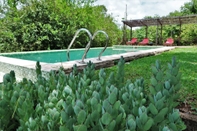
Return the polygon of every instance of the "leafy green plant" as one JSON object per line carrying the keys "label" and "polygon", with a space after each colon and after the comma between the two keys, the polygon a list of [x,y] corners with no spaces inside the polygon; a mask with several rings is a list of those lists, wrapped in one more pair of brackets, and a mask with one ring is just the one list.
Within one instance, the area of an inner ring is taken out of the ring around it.
{"label": "leafy green plant", "polygon": [[[1,52],[12,52],[21,51],[38,50],[59,49],[63,49],[67,48],[73,37],[76,31],[81,28],[87,28],[90,32],[94,32],[98,30],[104,30],[108,34],[111,39],[109,41],[109,45],[117,44],[117,37],[121,36],[121,32],[118,27],[114,22],[114,18],[112,16],[108,15],[105,6],[94,6],[93,4],[96,0],[76,1],[72,1],[68,0],[64,1],[60,0],[47,0],[49,1],[41,0],[38,1],[34,0],[20,0],[16,2],[15,0],[9,0],[9,4],[4,1],[4,4],[0,3],[0,11],[4,11],[6,7],[6,12],[0,12],[5,16],[0,19],[1,28],[0,26],[0,44],[1,42],[0,49]],[[75,48],[84,48],[86,45],[89,39],[87,35],[81,34],[76,40],[72,47]],[[94,44],[91,45],[95,47],[104,46],[105,37],[98,35],[98,37],[94,40]],[[20,9],[17,9],[16,6],[20,6]]]}
{"label": "leafy green plant", "polygon": [[179,64],[177,63],[175,58],[172,59],[172,63],[168,65],[168,69],[165,71],[161,66],[159,61],[157,61],[155,66],[152,67],[153,71],[153,75],[151,79],[152,86],[150,88],[150,93],[145,92],[144,79],[138,79],[133,83],[129,80],[124,80],[124,60],[122,57],[118,63],[118,72],[112,73],[108,78],[103,68],[100,70],[98,75],[95,71],[94,66],[91,62],[87,63],[87,67],[82,72],[78,72],[76,65],[73,68],[73,72],[67,75],[64,72],[63,68],[60,68],[58,72],[50,72],[49,78],[42,77],[41,68],[38,62],[36,66],[37,77],[37,81],[33,82],[24,78],[21,82],[16,82],[14,72],[12,71],[4,76],[4,81],[2,85],[0,85],[0,106],[1,104],[0,113],[1,120],[0,122],[2,130],[8,130],[12,129],[17,130],[55,130],[59,129],[61,131],[89,131],[101,130],[107,131],[120,130],[133,131],[138,130],[142,131],[153,130],[168,130],[179,131],[185,128],[183,123],[180,118],[178,110],[174,110],[178,96],[174,95],[179,90],[180,86]]}

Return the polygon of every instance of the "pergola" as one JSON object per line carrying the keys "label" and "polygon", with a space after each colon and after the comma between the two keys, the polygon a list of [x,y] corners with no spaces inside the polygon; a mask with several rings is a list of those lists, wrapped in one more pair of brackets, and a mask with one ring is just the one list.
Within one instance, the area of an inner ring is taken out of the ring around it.
{"label": "pergola", "polygon": [[[121,22],[125,23],[123,24],[129,26],[131,28],[130,35],[131,39],[132,37],[132,27],[137,27],[146,26],[146,38],[147,36],[147,30],[148,26],[157,26],[157,36],[158,34],[158,27],[160,24],[161,28],[161,42],[162,40],[162,29],[163,25],[179,25],[180,27],[180,32],[181,30],[181,25],[184,24],[197,23],[197,15],[188,15],[186,16],[170,17],[151,18],[140,19],[130,20],[126,20]],[[157,43],[157,38],[156,40],[156,45]],[[179,33],[179,37],[180,39],[180,35]]]}

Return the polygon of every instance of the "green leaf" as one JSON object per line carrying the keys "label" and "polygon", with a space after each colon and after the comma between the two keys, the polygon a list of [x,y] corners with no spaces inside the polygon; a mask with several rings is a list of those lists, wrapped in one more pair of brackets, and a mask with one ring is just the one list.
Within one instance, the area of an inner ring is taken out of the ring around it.
{"label": "green leaf", "polygon": [[108,125],[112,120],[112,119],[111,115],[107,112],[106,113],[102,115],[101,121],[104,125]]}
{"label": "green leaf", "polygon": [[154,122],[157,123],[158,123],[164,120],[164,116],[167,114],[168,110],[167,106],[166,108],[163,108],[154,118]]}
{"label": "green leaf", "polygon": [[145,124],[147,122],[148,118],[147,114],[146,113],[142,113],[142,115],[140,115],[140,119],[142,124]]}
{"label": "green leaf", "polygon": [[116,123],[118,124],[122,122],[123,116],[121,112],[116,118]]}
{"label": "green leaf", "polygon": [[143,128],[144,131],[146,131],[150,129],[154,122],[152,118],[150,118],[146,123]]}
{"label": "green leaf", "polygon": [[100,96],[98,92],[94,91],[92,96],[96,98],[97,100],[100,99]]}
{"label": "green leaf", "polygon": [[159,100],[155,103],[156,108],[159,110],[163,108],[164,106],[164,98],[163,98]]}
{"label": "green leaf", "polygon": [[77,121],[81,124],[85,121],[86,117],[86,112],[83,110],[81,110],[77,116]]}
{"label": "green leaf", "polygon": [[98,116],[100,116],[98,111],[96,110],[94,110],[91,114],[91,118],[93,121],[97,121],[100,117]]}
{"label": "green leaf", "polygon": [[81,100],[77,100],[76,103],[77,106],[81,108],[85,107],[84,106],[83,102]]}
{"label": "green leaf", "polygon": [[73,82],[69,79],[68,81],[69,87],[73,88]]}
{"label": "green leaf", "polygon": [[114,129],[116,125],[116,121],[114,119],[108,126],[109,131],[114,131],[116,129]]}
{"label": "green leaf", "polygon": [[169,90],[171,86],[170,85],[169,81],[166,81],[165,83],[165,87],[168,91]]}
{"label": "green leaf", "polygon": [[41,118],[41,120],[45,125],[48,121],[47,117],[42,115]]}
{"label": "green leaf", "polygon": [[114,92],[109,95],[109,101],[111,105],[112,103],[112,105],[116,102],[117,98],[116,94]]}
{"label": "green leaf", "polygon": [[93,119],[92,121],[90,114],[88,114],[84,124],[87,125],[88,125],[94,121],[93,120],[94,120],[96,119]]}
{"label": "green leaf", "polygon": [[169,97],[170,97],[170,94],[168,90],[164,89],[163,88],[163,92],[164,96]]}
{"label": "green leaf", "polygon": [[128,99],[129,95],[127,92],[123,94],[122,97],[122,98],[124,101],[125,103]]}
{"label": "green leaf", "polygon": [[112,108],[109,102],[107,101],[109,100],[104,100],[103,103],[103,107],[106,111],[110,112]]}
{"label": "green leaf", "polygon": [[157,115],[158,113],[158,111],[155,106],[151,103],[149,104],[149,108],[150,112],[154,115]]}
{"label": "green leaf", "polygon": [[57,103],[58,99],[54,96],[55,97],[52,97],[50,101],[53,103]]}
{"label": "green leaf", "polygon": [[117,101],[116,101],[113,107],[113,109],[118,110],[119,110],[121,102],[119,100]]}
{"label": "green leaf", "polygon": [[66,87],[65,85],[64,92],[70,95],[72,94],[72,89],[67,85]]}
{"label": "green leaf", "polygon": [[74,111],[77,116],[78,114],[81,110],[79,106],[75,105],[74,107]]}
{"label": "green leaf", "polygon": [[163,77],[163,75],[162,71],[159,71],[156,76],[156,78],[158,81],[162,81]]}
{"label": "green leaf", "polygon": [[156,95],[157,100],[161,99],[162,97],[162,93],[160,92],[159,91]]}
{"label": "green leaf", "polygon": [[104,84],[104,80],[101,76],[99,81],[101,84],[102,86]]}
{"label": "green leaf", "polygon": [[60,126],[59,131],[69,131],[69,129],[65,126]]}
{"label": "green leaf", "polygon": [[174,111],[176,112],[172,112],[174,113],[172,114],[174,122],[176,122],[180,117],[179,111]]}
{"label": "green leaf", "polygon": [[158,60],[156,60],[156,68],[159,69],[160,69],[160,61]]}
{"label": "green leaf", "polygon": [[129,119],[127,123],[129,127],[130,130],[135,130],[136,128],[136,123],[132,118],[130,119]]}
{"label": "green leaf", "polygon": [[141,102],[143,105],[146,103],[146,99],[143,98]]}
{"label": "green leaf", "polygon": [[153,76],[151,79],[151,83],[154,87],[155,86],[157,85],[157,81]]}
{"label": "green leaf", "polygon": [[179,69],[177,68],[173,68],[172,73],[172,75],[176,76],[178,73]]}
{"label": "green leaf", "polygon": [[156,67],[154,66],[151,67],[152,69],[153,74],[157,74],[158,71]]}
{"label": "green leaf", "polygon": [[78,125],[73,127],[74,129],[74,131],[87,131],[87,127],[84,125]]}
{"label": "green leaf", "polygon": [[30,125],[30,129],[35,129],[36,125],[36,121],[31,118],[29,120]]}
{"label": "green leaf", "polygon": [[98,103],[98,101],[94,96],[91,100],[91,105],[97,105]]}
{"label": "green leaf", "polygon": [[169,126],[173,131],[178,131],[178,130],[175,124],[174,123],[170,123]]}

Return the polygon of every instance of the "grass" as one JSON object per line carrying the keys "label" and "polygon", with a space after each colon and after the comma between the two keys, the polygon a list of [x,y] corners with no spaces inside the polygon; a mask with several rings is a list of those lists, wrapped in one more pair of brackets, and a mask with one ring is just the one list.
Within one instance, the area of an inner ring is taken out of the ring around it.
{"label": "grass", "polygon": [[[145,81],[145,85],[148,87],[150,83],[151,73],[151,66],[154,65],[156,60],[160,60],[162,64],[162,66],[167,67],[167,63],[170,63],[173,56],[175,56],[180,64],[180,71],[182,75],[181,81],[182,87],[179,93],[180,93],[180,100],[181,102],[189,104],[193,109],[197,109],[197,47],[190,47],[186,48],[177,48],[173,50],[154,56],[147,57],[138,59],[125,64],[125,77],[126,79],[130,79],[134,82],[137,79],[143,77]],[[117,68],[115,65],[114,67],[108,68],[104,71],[108,74],[112,71],[116,72]]]}

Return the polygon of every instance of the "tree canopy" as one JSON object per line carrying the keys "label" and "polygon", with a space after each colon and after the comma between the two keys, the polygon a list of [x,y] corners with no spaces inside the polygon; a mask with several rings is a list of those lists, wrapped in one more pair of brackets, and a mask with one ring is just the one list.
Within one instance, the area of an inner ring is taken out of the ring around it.
{"label": "tree canopy", "polygon": [[[26,51],[35,50],[58,49],[66,49],[70,43],[76,31],[81,28],[85,28],[89,30],[92,34],[98,30],[103,30],[108,34],[110,39],[109,46],[116,44],[119,44],[123,33],[119,27],[115,24],[115,20],[111,15],[107,14],[107,9],[104,5],[100,5],[94,6],[95,0],[3,0],[0,3],[0,52],[5,52]],[[182,25],[182,31],[179,30],[179,25],[174,25],[164,26],[162,34],[164,40],[169,37],[173,37],[178,45],[179,35],[181,32],[181,41],[180,45],[187,45],[196,44],[197,26],[196,24],[188,24],[186,25]],[[197,14],[197,0],[192,0],[186,3],[181,7],[179,11],[170,12],[168,16],[181,16],[193,14]],[[88,35],[82,31],[71,48],[81,48],[85,47],[89,40]],[[94,47],[104,46],[105,38],[102,34],[99,34],[93,42],[91,46]],[[153,43],[156,41],[156,26],[152,26],[148,28],[148,36]],[[133,32],[133,36],[138,38],[139,40],[145,38],[145,30],[143,26],[142,28],[138,29]],[[147,16],[144,18],[160,17],[158,14],[154,16]],[[129,30],[127,30],[127,40],[129,37]],[[159,39],[161,39],[159,35]]]}
{"label": "tree canopy", "polygon": [[[0,12],[2,16],[0,20],[1,27],[0,28],[0,52],[21,51],[37,50],[56,49],[63,49],[67,48],[73,37],[76,31],[81,28],[87,28],[92,33],[98,30],[103,30],[109,35],[110,39],[109,45],[117,44],[117,38],[121,36],[121,31],[115,23],[113,17],[107,14],[107,10],[105,6],[94,6],[93,4],[96,0],[4,0],[0,7]],[[77,41],[73,44],[73,48],[78,48],[85,47],[88,41],[88,35],[82,32],[76,40]],[[93,42],[91,46],[104,46],[105,37],[99,34]]]}

